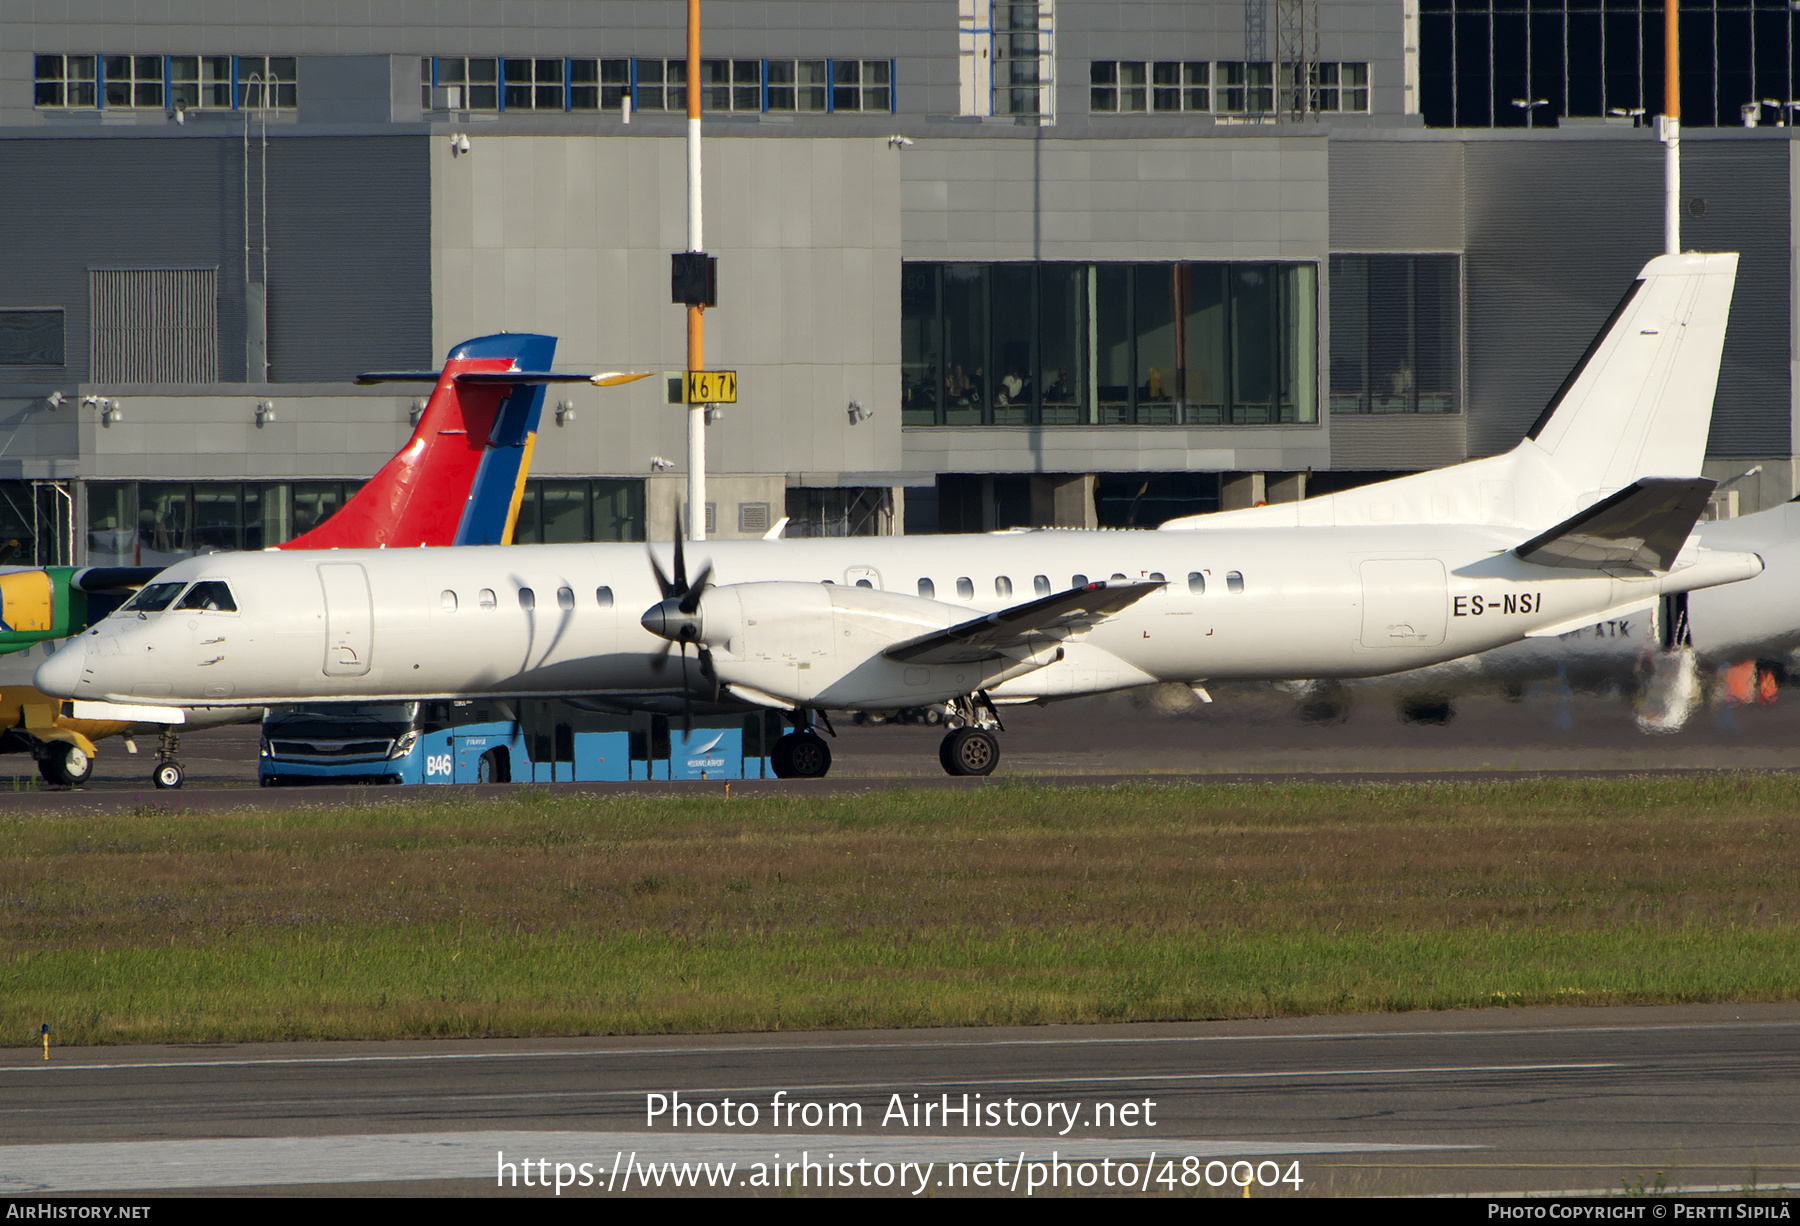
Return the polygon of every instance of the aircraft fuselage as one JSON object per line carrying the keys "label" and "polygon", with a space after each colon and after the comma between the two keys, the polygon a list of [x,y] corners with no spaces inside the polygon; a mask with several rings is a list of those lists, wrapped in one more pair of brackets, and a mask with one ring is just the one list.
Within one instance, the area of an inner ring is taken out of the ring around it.
{"label": "aircraft fuselage", "polygon": [[[1516,537],[1476,525],[1139,532],[1041,531],[977,535],[709,542],[693,548],[694,560],[711,559],[713,585],[775,581],[828,583],[934,597],[946,626],[1092,581],[1163,579],[1167,586],[1067,641],[1065,655],[994,687],[996,697],[1048,697],[1098,692],[1159,681],[1357,677],[1389,673],[1468,655],[1647,596],[1744,578],[1760,568],[1753,554],[1706,554],[1658,578],[1533,565],[1508,552]],[[683,672],[639,619],[663,598],[640,544],[569,545],[208,555],[170,567],[158,582],[224,581],[237,611],[120,611],[67,646],[38,672],[39,686],[61,696],[137,703],[264,705],[323,698],[372,701],[475,696],[639,695],[680,691]],[[825,665],[840,647],[828,620],[783,627],[754,647],[773,668]],[[864,706],[837,692],[817,694],[819,706]]]}

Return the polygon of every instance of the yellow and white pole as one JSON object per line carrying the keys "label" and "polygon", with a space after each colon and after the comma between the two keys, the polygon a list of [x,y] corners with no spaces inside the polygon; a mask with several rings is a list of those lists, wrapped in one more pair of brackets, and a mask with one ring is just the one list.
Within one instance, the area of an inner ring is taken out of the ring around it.
{"label": "yellow and white pole", "polygon": [[[699,0],[687,0],[687,121],[686,144],[688,176],[688,251],[704,252],[702,209],[700,16]],[[688,406],[688,540],[704,541],[706,493],[705,449],[706,405],[692,402]],[[704,370],[703,329],[703,306],[687,306],[687,370]]]}
{"label": "yellow and white pole", "polygon": [[1661,134],[1665,145],[1665,254],[1679,254],[1681,250],[1680,231],[1681,186],[1680,177],[1679,0],[1664,0],[1665,14],[1665,100]]}

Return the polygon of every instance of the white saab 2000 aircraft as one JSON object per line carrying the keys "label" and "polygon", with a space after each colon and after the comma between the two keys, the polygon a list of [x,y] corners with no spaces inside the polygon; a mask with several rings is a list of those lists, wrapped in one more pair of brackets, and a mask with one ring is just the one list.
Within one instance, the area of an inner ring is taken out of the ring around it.
{"label": "white saab 2000 aircraft", "polygon": [[[151,588],[175,589],[123,609],[44,663],[35,680],[47,694],[128,702],[281,704],[299,701],[561,696],[598,709],[780,708],[796,725],[773,752],[779,775],[823,776],[831,754],[814,727],[830,709],[884,710],[944,704],[952,724],[939,755],[951,774],[987,774],[998,760],[998,704],[1082,695],[1156,682],[1373,676],[1418,667],[1647,607],[1661,596],[1751,577],[1762,569],[1755,553],[1699,550],[1687,540],[1714,484],[1699,477],[1738,257],[1694,254],[1653,259],[1525,441],[1504,455],[1292,505],[1182,520],[1156,532],[1045,531],[980,535],[708,543],[709,559],[690,582],[678,542],[672,578],[634,546],[605,544],[203,556],[170,567]],[[194,600],[191,585],[212,585],[224,599]]]}

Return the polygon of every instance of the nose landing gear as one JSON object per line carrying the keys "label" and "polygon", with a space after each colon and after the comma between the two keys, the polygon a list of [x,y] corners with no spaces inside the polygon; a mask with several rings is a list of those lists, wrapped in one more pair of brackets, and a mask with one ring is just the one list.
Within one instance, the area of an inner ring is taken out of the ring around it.
{"label": "nose landing gear", "polygon": [[180,734],[171,725],[164,728],[160,737],[156,763],[153,772],[153,782],[157,789],[176,789],[181,787],[184,779],[183,768],[175,758],[179,748]]}
{"label": "nose landing gear", "polygon": [[940,744],[939,755],[941,765],[951,776],[986,776],[993,772],[1000,760],[1000,746],[994,731],[1004,731],[993,703],[984,691],[973,697],[963,697],[953,701],[948,721],[952,727]]}

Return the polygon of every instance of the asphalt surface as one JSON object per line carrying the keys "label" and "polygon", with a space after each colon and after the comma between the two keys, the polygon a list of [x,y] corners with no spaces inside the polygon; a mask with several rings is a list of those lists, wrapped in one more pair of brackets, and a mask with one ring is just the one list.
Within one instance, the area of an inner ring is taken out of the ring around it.
{"label": "asphalt surface", "polygon": [[[1447,726],[1405,723],[1390,702],[1367,697],[1353,703],[1342,722],[1307,722],[1295,697],[1268,686],[1215,687],[1213,704],[1201,704],[1183,686],[1034,707],[1003,708],[1002,760],[992,780],[1028,778],[1047,782],[1100,783],[1149,778],[1194,778],[1217,782],[1302,777],[1343,781],[1724,770],[1784,770],[1800,767],[1800,691],[1784,688],[1774,704],[1704,708],[1678,733],[1653,735],[1638,730],[1630,703],[1616,695],[1559,692],[1539,685],[1512,702],[1490,692],[1460,699]],[[258,727],[239,725],[187,733],[181,744],[187,783],[177,792],[160,792],[149,782],[155,741],[142,737],[135,756],[117,739],[102,742],[90,783],[69,793],[43,783],[26,757],[0,758],[0,808],[174,804],[208,808],[333,803],[375,796],[390,800],[431,788],[315,787],[257,789]],[[916,787],[981,787],[983,781],[947,778],[936,760],[943,729],[919,726],[860,726],[838,719],[832,773],[823,781],[736,780],[734,790],[859,790],[888,783]],[[639,784],[543,785],[584,792],[722,788],[722,784]]]}
{"label": "asphalt surface", "polygon": [[[1800,1186],[1800,1004],[1462,1012],[1223,1023],[781,1035],[127,1048],[7,1052],[0,1056],[0,1188],[9,1193],[169,1190],[527,1194],[524,1186],[496,1188],[500,1156],[587,1163],[604,1175],[632,1162],[737,1161],[744,1182],[757,1162],[850,1161],[934,1163],[995,1161],[1108,1160],[1161,1174],[1164,1162],[1253,1161],[1268,1179],[1255,1195],[1304,1194],[1611,1191],[1640,1180],[1686,1189]],[[755,1104],[757,1122],[731,1127],[649,1114],[656,1096],[692,1107]],[[963,1103],[995,1110],[992,1120],[912,1116],[923,1103]],[[1055,1126],[1028,1121],[1054,1104]],[[604,1185],[563,1194],[606,1194]]]}

